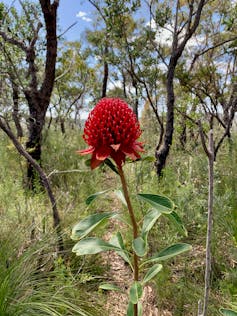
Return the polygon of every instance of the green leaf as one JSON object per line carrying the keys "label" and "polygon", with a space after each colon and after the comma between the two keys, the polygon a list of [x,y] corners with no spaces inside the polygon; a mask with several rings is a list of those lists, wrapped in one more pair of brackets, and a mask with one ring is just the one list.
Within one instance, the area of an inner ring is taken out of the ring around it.
{"label": "green leaf", "polygon": [[85,161],[85,165],[88,167],[92,166],[91,165],[91,158],[86,160]]}
{"label": "green leaf", "polygon": [[153,278],[161,271],[163,266],[160,264],[156,264],[150,268],[147,272],[143,279],[142,283],[144,284],[151,280]]}
{"label": "green leaf", "polygon": [[172,201],[168,198],[163,196],[152,194],[138,194],[138,197],[144,201],[149,203],[155,209],[161,212],[162,213],[167,214],[171,213],[174,207],[174,205]]}
{"label": "green leaf", "polygon": [[99,287],[99,289],[107,290],[111,291],[109,290],[114,291],[118,291],[122,292],[122,289],[121,289],[117,286],[113,284],[107,283],[103,283],[105,284],[101,284]]}
{"label": "green leaf", "polygon": [[234,310],[224,309],[222,308],[221,310],[220,308],[220,313],[221,311],[222,315],[227,316],[237,316],[237,312],[233,311]]}
{"label": "green leaf", "polygon": [[127,312],[126,316],[134,316],[134,304],[133,303],[129,301],[128,305]]}
{"label": "green leaf", "polygon": [[140,159],[143,161],[152,162],[156,162],[154,161],[156,160],[154,156],[145,156]]}
{"label": "green leaf", "polygon": [[139,257],[143,257],[147,252],[147,244],[142,237],[138,236],[140,237],[138,237],[134,240],[133,241],[132,246],[134,251]]}
{"label": "green leaf", "polygon": [[[129,302],[126,316],[134,316],[134,304],[131,302]],[[138,316],[142,316],[142,306],[141,302],[138,302]]]}
{"label": "green leaf", "polygon": [[130,301],[134,304],[137,304],[139,300],[142,296],[143,291],[141,283],[137,281],[135,281],[132,285],[130,289],[129,296]]}
{"label": "green leaf", "polygon": [[142,316],[143,314],[142,303],[140,302],[138,302],[138,316]]}
{"label": "green leaf", "polygon": [[101,213],[93,214],[85,218],[75,225],[72,230],[71,239],[76,240],[83,238],[96,228],[97,226],[106,221],[110,218],[117,216],[118,215],[114,212],[109,212],[105,213]]}
{"label": "green leaf", "polygon": [[188,234],[186,228],[185,228],[181,219],[178,214],[174,211],[173,211],[169,214],[165,214],[165,216],[169,218],[176,226],[181,233],[184,233],[185,236],[189,235]]}
{"label": "green leaf", "polygon": [[114,192],[118,198],[122,203],[125,207],[127,207],[127,203],[124,196],[123,192],[120,190],[115,190]]}
{"label": "green leaf", "polygon": [[162,214],[159,210],[153,209],[151,211],[147,213],[144,217],[143,224],[141,232],[141,234],[143,237],[147,236],[148,233],[158,219],[161,215]]}
{"label": "green leaf", "polygon": [[141,267],[142,266],[145,264],[153,262],[159,262],[173,257],[190,250],[192,249],[192,246],[188,244],[184,243],[177,243],[166,248],[157,254],[153,256],[148,260],[142,263]]}
{"label": "green leaf", "polygon": [[113,171],[117,174],[119,174],[117,168],[110,159],[108,159],[108,158],[104,160],[104,163]]}
{"label": "green leaf", "polygon": [[87,197],[86,201],[85,201],[87,205],[91,204],[97,197],[106,193],[111,190],[109,189],[107,190],[101,191],[93,194],[88,197]]}
{"label": "green leaf", "polygon": [[74,246],[72,250],[72,252],[75,252],[78,256],[95,254],[99,253],[103,251],[115,250],[119,250],[121,249],[101,239],[94,237],[89,237],[81,240],[76,244]]}
{"label": "green leaf", "polygon": [[115,246],[122,249],[118,250],[115,251],[127,262],[130,266],[133,271],[133,269],[132,262],[131,262],[128,251],[126,249],[123,240],[123,238],[120,232],[117,232],[117,234],[111,238],[110,243]]}

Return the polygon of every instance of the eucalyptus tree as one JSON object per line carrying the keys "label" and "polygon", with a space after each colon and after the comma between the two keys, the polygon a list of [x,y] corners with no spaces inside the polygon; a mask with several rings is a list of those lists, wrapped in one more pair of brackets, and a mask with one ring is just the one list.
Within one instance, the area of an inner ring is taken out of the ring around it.
{"label": "eucalyptus tree", "polygon": [[[175,92],[174,88],[175,72],[185,48],[197,29],[201,18],[201,14],[204,6],[207,2],[206,0],[194,1],[181,1],[163,2],[151,1],[141,5],[139,1],[131,2],[129,7],[125,0],[119,1],[92,1],[103,16],[111,40],[112,52],[111,64],[119,70],[121,78],[127,78],[128,73],[135,92],[135,109],[137,109],[139,99],[146,97],[148,100],[156,116],[160,129],[159,139],[155,153],[156,161],[157,174],[161,175],[163,169],[172,143],[174,127]],[[164,101],[164,90],[165,88],[166,106],[165,110],[160,106]],[[138,13],[144,17],[143,21],[137,18]],[[168,32],[170,35],[170,39],[163,38]],[[165,112],[166,118],[164,123],[164,113],[161,112]],[[127,83],[124,83],[125,91]],[[148,18],[148,22],[144,23]]]}
{"label": "eucalyptus tree", "polygon": [[[237,34],[233,24],[237,5],[231,1],[218,1],[218,3],[212,3],[206,8],[201,30],[195,42],[195,52],[186,51],[186,62],[183,63],[177,74],[182,89],[191,96],[190,101],[190,105],[186,107],[185,112],[180,111],[184,116],[198,126],[200,136],[203,148],[208,159],[208,214],[206,242],[205,286],[204,291],[203,308],[200,303],[198,315],[203,316],[208,315],[208,305],[211,286],[211,276],[213,263],[212,250],[212,245],[214,190],[214,161],[221,146],[226,137],[231,138],[231,129],[237,108],[237,95],[236,74],[237,70],[236,57],[236,44]],[[190,111],[195,100],[196,114]]]}
{"label": "eucalyptus tree", "polygon": [[56,116],[56,121],[60,123],[62,133],[65,133],[65,121],[67,120],[77,124],[80,113],[86,102],[86,98],[90,97],[90,90],[93,86],[95,78],[94,69],[95,68],[89,67],[88,56],[89,58],[88,50],[82,50],[80,42],[64,42],[59,49],[58,53],[58,57],[54,90],[52,95],[50,108]]}
{"label": "eucalyptus tree", "polygon": [[[1,28],[0,33],[2,50],[8,63],[10,72],[14,74],[14,83],[21,91],[28,106],[28,117],[27,121],[28,131],[28,139],[26,145],[28,152],[34,160],[41,161],[42,132],[45,122],[45,118],[54,84],[55,74],[55,68],[57,53],[57,11],[59,4],[59,0],[49,1],[51,0],[39,0],[38,4],[22,0],[20,3],[23,11],[20,14],[15,8],[3,8],[1,16]],[[28,181],[28,186],[33,189],[35,176],[32,164],[28,163],[27,171]],[[15,64],[12,50],[7,49],[10,46],[17,48],[22,54],[22,59],[19,60],[19,64]]]}
{"label": "eucalyptus tree", "polygon": [[136,24],[133,16],[140,6],[140,1],[135,0],[133,1],[124,0],[116,1],[102,1],[90,0],[91,4],[96,8],[97,14],[99,17],[100,26],[99,30],[89,32],[87,37],[89,41],[94,47],[94,52],[99,60],[103,62],[103,75],[102,92],[101,97],[106,96],[108,88],[108,84],[110,80],[120,82],[120,86],[123,90],[123,97],[126,98],[133,107],[135,113],[138,117],[138,107],[140,91],[139,83],[132,69],[134,63],[138,62],[137,57],[130,49],[135,35]]}
{"label": "eucalyptus tree", "polygon": [[[182,88],[191,95],[193,100],[196,100],[196,109],[203,124],[207,123],[208,128],[215,131],[216,138],[214,144],[214,158],[216,159],[217,154],[222,144],[226,137],[231,138],[231,129],[237,108],[237,94],[236,75],[237,71],[236,52],[236,47],[237,34],[232,22],[231,22],[236,5],[233,2],[219,1],[218,4],[212,3],[205,12],[205,18],[202,22],[202,29],[197,39],[196,51],[192,54],[190,50],[186,50],[186,62],[179,69],[177,76]],[[196,118],[191,112],[188,116],[184,113],[190,120],[198,122]]]}
{"label": "eucalyptus tree", "polygon": [[[166,68],[165,73],[166,103],[166,113],[165,128],[162,142],[159,140],[155,153],[157,174],[160,176],[164,167],[172,144],[174,128],[175,104],[175,89],[174,91],[175,72],[186,46],[196,31],[199,25],[203,8],[209,2],[205,0],[195,1],[184,1],[177,0],[169,2],[149,2],[149,8],[151,20],[151,27],[157,31],[157,45],[156,47],[163,61]],[[159,39],[159,35],[169,34],[171,38],[163,38],[163,44]],[[164,53],[159,49],[165,45],[166,49]]]}

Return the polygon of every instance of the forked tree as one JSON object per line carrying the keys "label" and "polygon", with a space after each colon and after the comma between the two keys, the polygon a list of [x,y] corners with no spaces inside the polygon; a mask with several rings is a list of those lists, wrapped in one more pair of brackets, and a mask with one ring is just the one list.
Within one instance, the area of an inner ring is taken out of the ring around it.
{"label": "forked tree", "polygon": [[[5,56],[9,66],[9,71],[13,72],[15,77],[14,85],[19,87],[25,98],[28,108],[29,115],[27,120],[28,132],[28,138],[26,144],[27,151],[33,159],[40,162],[41,160],[42,133],[45,122],[46,112],[49,106],[51,94],[53,89],[55,77],[55,67],[57,55],[57,11],[59,4],[59,0],[49,1],[51,0],[39,0],[41,14],[38,13],[35,4],[31,4],[20,1],[25,19],[26,23],[25,30],[20,29],[12,31],[12,22],[8,15],[12,12],[8,9],[4,9],[2,13],[2,18],[1,22],[2,26],[0,33],[1,41],[1,46],[5,51]],[[8,50],[9,46],[13,46],[23,52],[24,59],[20,60],[21,68],[14,64],[14,56],[10,54],[14,50]],[[29,162],[27,166],[27,183],[29,188],[34,188],[35,174],[32,164]],[[13,16],[16,20],[20,17],[15,10]],[[45,39],[42,40],[42,28],[44,32]]]}

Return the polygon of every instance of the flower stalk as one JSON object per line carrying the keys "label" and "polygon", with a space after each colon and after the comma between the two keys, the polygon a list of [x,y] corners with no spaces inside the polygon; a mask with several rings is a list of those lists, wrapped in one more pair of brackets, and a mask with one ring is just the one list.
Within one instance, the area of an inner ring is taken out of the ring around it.
{"label": "flower stalk", "polygon": [[[118,170],[121,181],[125,199],[127,204],[128,210],[132,225],[133,233],[133,237],[135,240],[138,236],[138,227],[137,223],[133,209],[130,199],[128,189],[127,184],[124,173],[122,167],[118,167]],[[138,281],[139,279],[139,272],[138,257],[134,250],[133,252],[133,258],[134,270],[133,275],[134,281]],[[134,316],[137,316],[138,314],[138,308],[137,304],[134,304]]]}
{"label": "flower stalk", "polygon": [[[104,98],[99,101],[91,112],[85,124],[83,137],[85,141],[89,146],[88,148],[76,151],[78,154],[83,155],[91,154],[91,169],[95,169],[105,161],[109,157],[113,159],[116,165],[121,181],[125,199],[127,203],[129,215],[131,220],[134,240],[138,237],[138,227],[134,212],[130,200],[126,181],[122,167],[125,162],[126,156],[135,161],[140,158],[140,152],[144,152],[143,143],[137,141],[142,132],[136,116],[126,102],[118,98]],[[138,257],[135,251],[133,251],[133,277],[134,281],[139,281],[139,272]],[[138,316],[138,304],[133,304],[134,316]]]}

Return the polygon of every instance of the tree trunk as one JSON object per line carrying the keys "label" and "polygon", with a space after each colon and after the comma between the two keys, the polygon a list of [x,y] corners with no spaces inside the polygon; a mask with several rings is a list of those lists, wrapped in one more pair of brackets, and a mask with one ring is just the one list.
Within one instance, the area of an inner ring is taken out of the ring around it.
{"label": "tree trunk", "polygon": [[16,129],[17,133],[17,138],[22,138],[23,136],[23,130],[20,123],[19,114],[19,93],[18,86],[16,84],[12,83],[13,95],[13,108],[12,117],[15,124]]}
{"label": "tree trunk", "polygon": [[196,12],[194,15],[193,9],[193,5],[190,5],[189,10],[189,17],[187,21],[187,25],[185,34],[182,41],[179,44],[178,33],[179,35],[178,24],[178,17],[180,6],[179,0],[177,0],[176,7],[175,22],[174,29],[171,55],[168,67],[166,86],[167,98],[167,108],[166,125],[163,142],[160,148],[157,147],[155,152],[156,162],[157,175],[160,176],[162,175],[162,171],[165,166],[166,160],[167,159],[172,142],[174,127],[174,105],[175,101],[174,88],[174,81],[175,69],[177,65],[178,61],[182,54],[188,41],[192,36],[196,30],[199,24],[202,10],[206,2],[205,0],[202,0],[198,3]]}
{"label": "tree trunk", "polygon": [[[55,0],[51,5],[49,0],[39,0],[44,17],[46,32],[46,58],[44,72],[44,78],[41,86],[38,90],[37,79],[37,69],[35,65],[35,47],[31,46],[27,52],[27,60],[29,64],[29,69],[31,77],[29,88],[24,90],[25,96],[28,102],[30,116],[28,122],[28,126],[29,136],[26,145],[27,150],[31,157],[40,164],[41,160],[42,133],[45,122],[45,115],[50,102],[50,99],[54,84],[56,59],[57,55],[57,10],[59,2]],[[30,189],[34,189],[37,182],[32,164],[29,161],[27,168],[27,185]]]}
{"label": "tree trunk", "polygon": [[181,127],[182,128],[181,132],[179,136],[180,144],[182,149],[185,150],[186,145],[187,141],[187,133],[186,120],[183,116],[182,118]]}
{"label": "tree trunk", "polygon": [[157,146],[155,154],[156,160],[156,165],[157,175],[160,176],[162,175],[162,171],[165,165],[169,152],[172,142],[174,127],[174,105],[175,99],[174,92],[174,88],[173,84],[175,69],[177,63],[177,59],[171,57],[167,77],[166,87],[167,95],[167,105],[166,126],[164,136],[163,144],[159,147]]}
{"label": "tree trunk", "polygon": [[138,98],[138,83],[136,79],[136,78],[133,77],[132,80],[132,84],[135,90],[135,101],[133,105],[133,110],[138,120],[138,107],[139,103]]}
{"label": "tree trunk", "polygon": [[[42,149],[41,151],[42,141],[42,131],[44,126],[46,109],[44,111],[40,111],[39,103],[40,105],[40,100],[38,97],[38,103],[36,99],[33,104],[29,103],[33,101],[28,100],[29,104],[30,112],[30,116],[28,120],[28,139],[26,143],[26,147],[27,151],[34,160],[41,165],[41,155]],[[36,175],[35,170],[31,163],[28,160],[27,167],[27,188],[32,190],[36,189],[37,185],[39,184]]]}
{"label": "tree trunk", "polygon": [[211,248],[212,239],[213,223],[213,216],[214,186],[214,147],[213,132],[214,131],[210,130],[209,135],[208,161],[208,219],[207,223],[206,246],[206,253],[205,276],[205,286],[204,293],[203,316],[207,316],[209,299],[210,286],[211,276],[211,269],[212,271],[211,264],[212,259]]}
{"label": "tree trunk", "polygon": [[60,126],[62,134],[65,135],[66,131],[65,130],[65,119],[61,117],[60,120]]}
{"label": "tree trunk", "polygon": [[106,44],[104,54],[104,73],[102,89],[102,98],[105,97],[106,97],[107,93],[107,87],[109,72],[108,62],[107,61],[108,49],[107,42]]}

